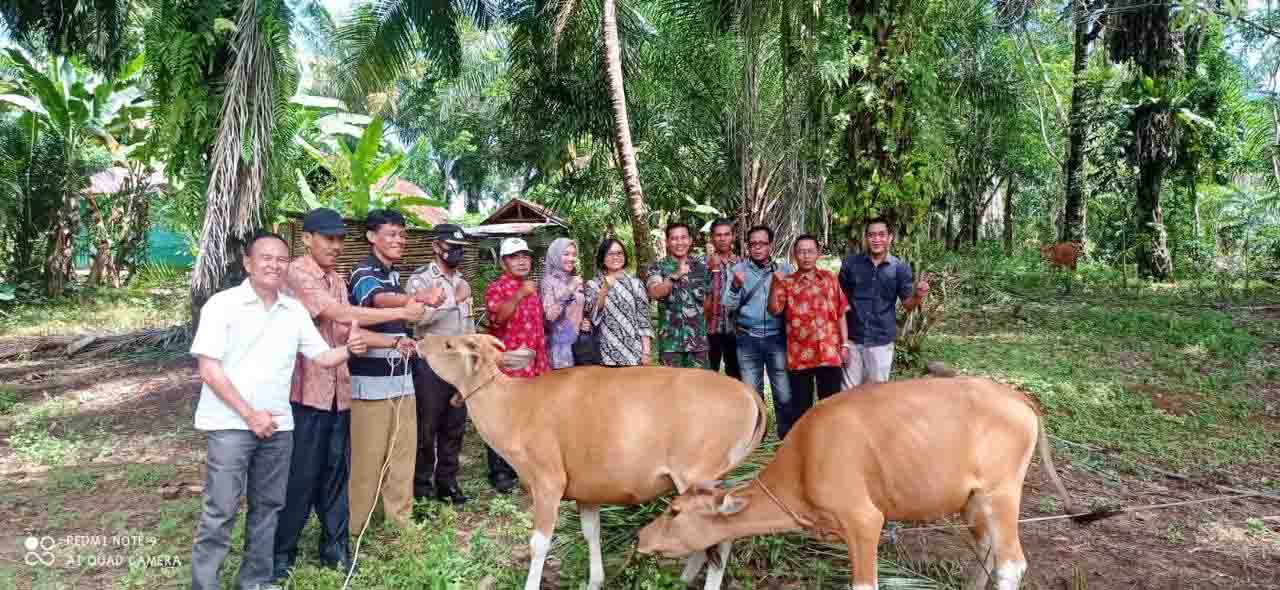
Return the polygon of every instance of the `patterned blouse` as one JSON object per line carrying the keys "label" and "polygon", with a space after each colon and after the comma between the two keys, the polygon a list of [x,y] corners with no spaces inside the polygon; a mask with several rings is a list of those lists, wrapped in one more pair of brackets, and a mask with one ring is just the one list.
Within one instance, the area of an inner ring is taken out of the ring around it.
{"label": "patterned blouse", "polygon": [[[602,364],[609,366],[635,366],[641,364],[643,351],[641,337],[653,337],[650,318],[649,298],[637,278],[622,273],[608,292],[605,306],[600,312],[590,313],[595,338],[599,348]],[[585,285],[585,299],[589,311],[594,310],[595,302],[602,285],[603,277],[598,275]]]}

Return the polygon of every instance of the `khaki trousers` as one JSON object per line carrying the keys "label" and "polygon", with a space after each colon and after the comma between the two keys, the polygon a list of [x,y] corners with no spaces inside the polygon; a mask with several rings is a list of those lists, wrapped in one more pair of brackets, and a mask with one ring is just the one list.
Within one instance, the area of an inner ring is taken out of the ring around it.
{"label": "khaki trousers", "polygon": [[411,519],[416,448],[416,401],[413,394],[385,400],[353,400],[351,407],[351,461],[349,489],[351,534],[357,536],[361,534],[377,501],[380,476],[389,459],[390,463],[382,480],[381,495],[384,515],[398,526],[409,526]]}

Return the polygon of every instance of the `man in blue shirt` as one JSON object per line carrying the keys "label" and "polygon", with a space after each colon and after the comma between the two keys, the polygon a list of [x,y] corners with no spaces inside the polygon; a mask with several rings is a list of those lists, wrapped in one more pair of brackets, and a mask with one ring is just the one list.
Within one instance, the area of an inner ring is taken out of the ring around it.
{"label": "man in blue shirt", "polygon": [[851,359],[845,370],[843,385],[846,389],[867,382],[884,382],[889,379],[894,355],[894,344],[896,340],[896,305],[900,300],[904,311],[910,311],[920,304],[929,291],[928,281],[922,280],[912,287],[912,271],[909,265],[889,253],[894,238],[885,219],[876,218],[867,223],[864,231],[863,252],[851,255],[842,261],[839,280],[851,307],[846,316],[850,341],[845,346],[851,349]]}
{"label": "man in blue shirt", "polygon": [[[750,228],[747,234],[748,258],[733,265],[720,300],[727,314],[737,310],[735,321],[737,354],[742,379],[763,396],[764,373],[767,369],[775,407],[784,407],[790,400],[790,389],[786,369],[786,344],[783,317],[769,313],[767,309],[771,281],[776,271],[787,275],[793,271],[790,263],[776,264],[770,257],[773,234],[771,228],[761,225]],[[779,438],[783,432],[779,423]]]}

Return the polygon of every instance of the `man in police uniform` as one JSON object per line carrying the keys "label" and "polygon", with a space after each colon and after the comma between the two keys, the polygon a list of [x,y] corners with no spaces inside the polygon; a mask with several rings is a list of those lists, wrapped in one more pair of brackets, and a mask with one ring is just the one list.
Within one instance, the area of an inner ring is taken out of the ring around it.
{"label": "man in police uniform", "polygon": [[[466,419],[466,406],[454,407],[448,402],[458,390],[437,375],[421,356],[414,358],[413,378],[417,405],[418,442],[414,480],[414,498],[437,498],[461,505],[468,500],[456,481]],[[414,328],[414,337],[419,340],[426,335],[452,336],[473,333],[471,288],[459,271],[464,257],[465,236],[461,228],[452,224],[441,224],[434,227],[437,236],[432,245],[434,260],[414,271],[406,285],[406,293],[420,300],[443,298],[440,307],[428,310]]]}

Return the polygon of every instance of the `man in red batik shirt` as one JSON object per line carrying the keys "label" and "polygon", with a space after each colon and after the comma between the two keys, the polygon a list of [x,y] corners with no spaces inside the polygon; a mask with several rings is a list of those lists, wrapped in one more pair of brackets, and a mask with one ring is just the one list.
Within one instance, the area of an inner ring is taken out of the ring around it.
{"label": "man in red batik shirt", "polygon": [[847,327],[844,315],[849,310],[849,303],[834,273],[815,267],[820,254],[816,237],[803,235],[795,240],[792,250],[798,271],[789,275],[775,273],[770,289],[768,311],[775,315],[784,315],[787,339],[787,370],[791,397],[777,409],[780,438],[787,432],[813,404],[815,388],[819,401],[841,391],[844,365],[848,362]]}
{"label": "man in red batik shirt", "polygon": [[[508,352],[524,348],[534,351],[536,357],[527,367],[520,369],[500,368],[507,376],[519,378],[535,377],[549,371],[541,303],[536,282],[529,278],[532,270],[532,253],[524,239],[508,238],[501,245],[500,258],[505,273],[486,288],[485,299],[489,322],[489,334],[501,340]],[[508,494],[515,486],[517,477],[512,467],[492,449],[488,448],[489,481],[497,491]]]}

